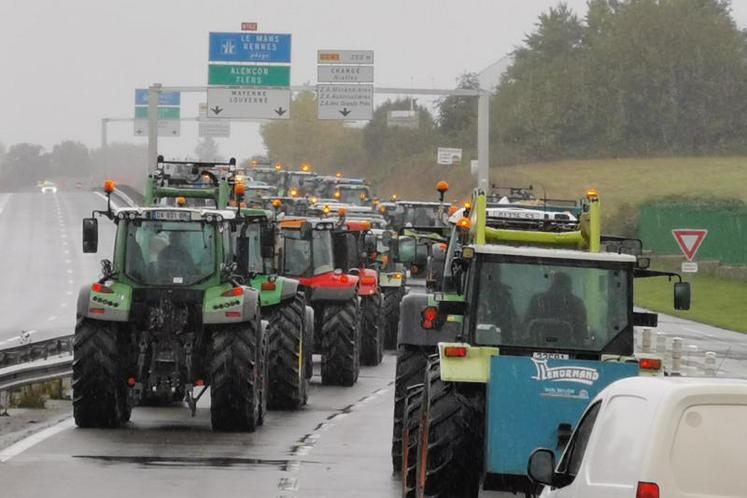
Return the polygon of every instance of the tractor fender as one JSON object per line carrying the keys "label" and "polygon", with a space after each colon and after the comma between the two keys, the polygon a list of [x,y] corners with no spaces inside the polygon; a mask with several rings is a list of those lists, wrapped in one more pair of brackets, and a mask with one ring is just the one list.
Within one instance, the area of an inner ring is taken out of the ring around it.
{"label": "tractor fender", "polygon": [[[260,318],[259,295],[259,291],[250,287],[243,286],[243,294],[241,302],[241,308],[229,308],[212,311],[207,311],[203,312],[203,323],[207,325],[234,323],[241,323],[254,321],[259,322]],[[240,311],[239,315],[229,316],[230,312]]]}
{"label": "tractor fender", "polygon": [[[94,302],[91,293],[91,285],[82,286],[79,292],[77,302],[76,317],[78,319],[83,317],[101,321],[127,322],[129,318],[129,311],[116,308],[104,302],[100,303]],[[100,313],[92,313],[90,309],[97,309],[104,311]]]}
{"label": "tractor fender", "polygon": [[278,277],[276,282],[281,285],[282,289],[281,294],[281,301],[284,301],[295,298],[298,292],[300,284],[298,280],[293,279],[285,277]]}
{"label": "tractor fender", "polygon": [[326,301],[348,301],[357,295],[357,286],[355,287],[319,287],[307,288],[305,291],[309,302],[314,303]]}
{"label": "tractor fender", "polygon": [[398,328],[398,334],[397,345],[426,346],[437,346],[439,342],[454,342],[461,331],[462,324],[458,322],[446,322],[438,329],[423,329],[421,325],[422,321],[422,312],[429,304],[429,295],[422,293],[410,293],[403,297],[400,304],[400,320]]}
{"label": "tractor fender", "polygon": [[362,269],[359,273],[359,284],[357,293],[359,297],[364,297],[377,294],[379,293],[379,284],[378,271],[371,269]]}

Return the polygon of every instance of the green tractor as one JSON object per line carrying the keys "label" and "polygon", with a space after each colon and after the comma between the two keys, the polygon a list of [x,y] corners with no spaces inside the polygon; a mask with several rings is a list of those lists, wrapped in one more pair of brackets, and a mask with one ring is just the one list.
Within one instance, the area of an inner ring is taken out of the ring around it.
{"label": "green tractor", "polygon": [[[311,335],[313,331],[313,310],[306,306],[297,280],[277,275],[274,267],[276,224],[266,210],[244,207],[248,187],[240,181],[232,161],[227,167],[214,163],[166,161],[159,157],[157,173],[150,178],[146,194],[147,201],[152,204],[169,203],[172,198],[178,203],[195,202],[207,198],[210,204],[223,209],[241,207],[235,223],[236,228],[231,237],[237,258],[243,262],[239,278],[258,292],[262,319],[267,321],[266,337],[268,361],[268,381],[267,406],[271,409],[295,410],[305,405],[308,399],[308,382],[312,374],[311,361]],[[178,176],[165,173],[176,168],[187,169],[189,173]]]}
{"label": "green tractor", "polygon": [[[236,257],[232,242],[242,223],[234,211],[212,207],[185,207],[179,198],[174,206],[168,204],[113,210],[108,200],[106,211],[94,211],[91,217],[83,220],[83,253],[96,253],[98,245],[98,216],[105,216],[117,226],[113,261],[102,261],[102,278],[81,290],[78,297],[74,347],[73,380],[73,407],[75,422],[80,427],[114,427],[129,420],[132,407],[142,403],[159,403],[186,400],[194,416],[197,402],[209,385],[211,392],[211,420],[214,431],[253,431],[264,422],[267,370],[265,332],[261,321],[259,292],[241,283],[241,276],[248,273],[246,258]],[[105,189],[108,197],[114,190],[114,182],[107,182]],[[220,195],[227,196],[227,187],[219,187]],[[153,202],[152,190],[145,195]]]}

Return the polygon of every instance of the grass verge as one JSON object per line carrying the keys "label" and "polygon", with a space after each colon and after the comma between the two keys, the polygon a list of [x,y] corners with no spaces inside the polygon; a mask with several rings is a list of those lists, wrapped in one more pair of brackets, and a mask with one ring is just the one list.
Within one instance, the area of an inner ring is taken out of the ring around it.
{"label": "grass verge", "polygon": [[691,279],[692,287],[692,305],[690,311],[673,311],[673,284],[668,282],[666,278],[658,278],[638,279],[635,283],[635,300],[637,305],[655,311],[731,330],[747,333],[747,283],[743,282],[719,279],[711,276],[699,275]]}

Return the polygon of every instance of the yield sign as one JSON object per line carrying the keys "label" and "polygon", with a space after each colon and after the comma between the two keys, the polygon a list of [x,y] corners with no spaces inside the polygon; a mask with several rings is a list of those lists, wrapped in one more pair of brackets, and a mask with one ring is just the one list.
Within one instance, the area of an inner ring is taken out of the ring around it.
{"label": "yield sign", "polygon": [[673,229],[672,233],[686,258],[689,262],[693,260],[703,241],[708,233],[708,229]]}

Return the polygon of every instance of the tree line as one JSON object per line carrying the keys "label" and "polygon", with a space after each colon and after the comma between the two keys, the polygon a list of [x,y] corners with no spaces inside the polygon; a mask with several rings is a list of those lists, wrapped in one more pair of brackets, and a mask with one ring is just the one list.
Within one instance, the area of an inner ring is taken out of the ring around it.
{"label": "tree line", "polygon": [[[727,0],[589,0],[586,14],[582,18],[562,3],[540,15],[533,30],[513,52],[513,61],[491,93],[490,137],[492,166],[564,159],[713,154],[739,154],[747,152],[747,36],[735,23]],[[437,146],[460,147],[465,150],[461,172],[476,155],[477,99],[449,96],[438,101],[433,112],[415,103],[421,121],[417,129],[387,127],[387,111],[411,109],[410,99],[388,101],[376,109],[372,120],[360,128],[349,128],[341,123],[317,121],[315,96],[308,92],[294,98],[290,120],[262,125],[261,133],[271,158],[295,164],[308,160],[327,173],[340,168],[378,179],[385,178],[396,167],[434,166]],[[465,73],[456,81],[459,88],[479,88],[476,73]]]}

